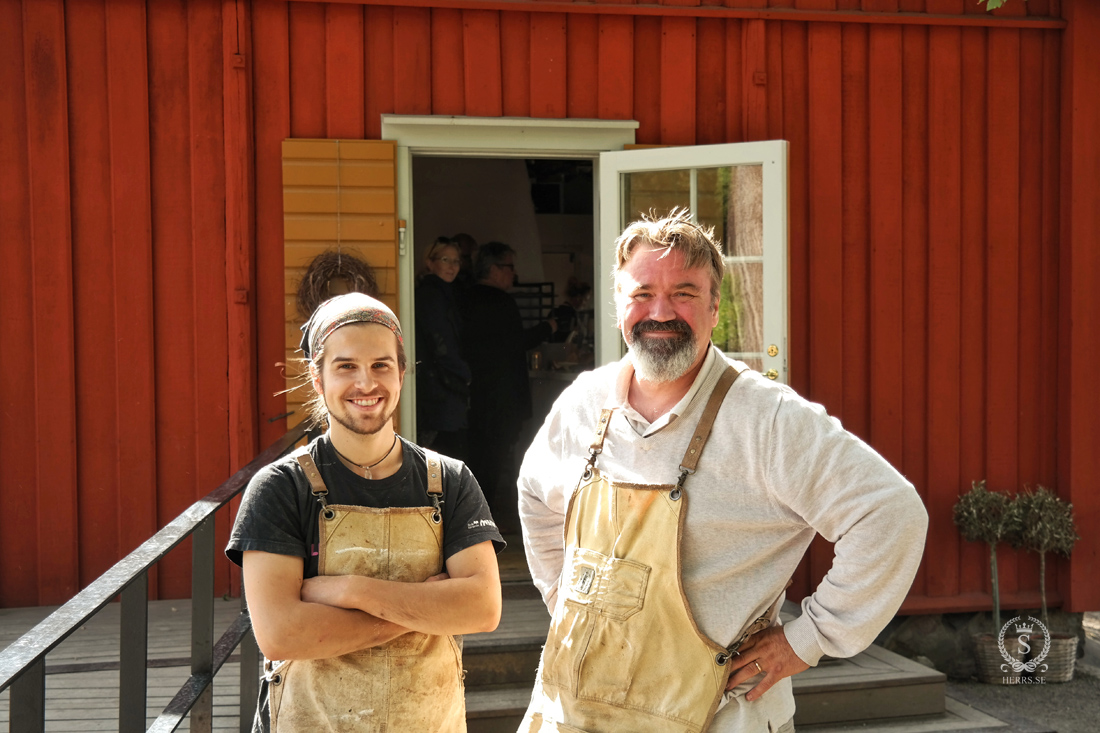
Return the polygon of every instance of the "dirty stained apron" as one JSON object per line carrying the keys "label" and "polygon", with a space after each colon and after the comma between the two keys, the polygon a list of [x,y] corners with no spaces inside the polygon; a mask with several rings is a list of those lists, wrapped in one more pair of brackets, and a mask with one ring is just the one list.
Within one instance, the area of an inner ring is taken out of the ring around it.
{"label": "dirty stained apron", "polygon": [[706,730],[714,717],[731,672],[727,662],[748,636],[772,625],[778,602],[745,630],[729,648],[719,644],[700,632],[683,591],[680,568],[680,550],[688,493],[684,485],[686,477],[694,473],[718,411],[738,372],[729,366],[714,389],[687,448],[676,485],[627,484],[604,478],[596,465],[613,410],[602,410],[587,466],[568,506],[565,525],[565,557],[558,601],[542,657],[535,693],[520,732],[565,731],[576,733],[607,733],[627,731],[694,733]]}
{"label": "dirty stained apron", "polygon": [[[269,683],[270,730],[274,733],[317,731],[377,733],[396,731],[466,731],[460,648],[453,637],[410,632],[381,645],[328,659],[265,662],[265,675]],[[390,508],[386,509],[326,504],[327,489],[307,449],[300,449],[294,455],[309,480],[314,497],[320,502],[318,575],[360,575],[402,582],[421,582],[442,571],[442,469],[438,455],[428,451],[428,491],[433,507]]]}

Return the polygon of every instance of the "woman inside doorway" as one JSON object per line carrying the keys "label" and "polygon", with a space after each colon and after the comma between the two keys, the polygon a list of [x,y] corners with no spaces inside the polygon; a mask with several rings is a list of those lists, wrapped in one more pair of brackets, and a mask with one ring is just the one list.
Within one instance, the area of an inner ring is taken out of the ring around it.
{"label": "woman inside doorway", "polygon": [[462,356],[460,345],[461,321],[454,284],[460,268],[461,251],[450,238],[440,237],[428,249],[424,262],[425,270],[417,285],[415,307],[417,356],[416,373],[418,442],[443,454],[465,460],[467,451],[466,446],[467,413],[471,375],[470,368]]}

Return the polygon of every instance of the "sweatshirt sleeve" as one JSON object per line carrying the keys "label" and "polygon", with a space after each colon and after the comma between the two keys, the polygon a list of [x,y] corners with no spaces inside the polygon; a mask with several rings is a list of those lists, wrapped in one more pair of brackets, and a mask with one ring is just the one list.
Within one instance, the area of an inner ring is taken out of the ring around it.
{"label": "sweatshirt sleeve", "polygon": [[913,486],[868,445],[849,433],[820,406],[788,393],[780,402],[769,435],[767,483],[772,494],[835,546],[833,565],[813,593],[802,602],[802,615],[784,626],[785,635],[797,655],[811,666],[825,654],[840,658],[856,655],[868,646],[898,610],[913,581],[923,553],[927,527],[927,512]]}
{"label": "sweatshirt sleeve", "polygon": [[566,511],[571,485],[565,485],[569,477],[578,478],[580,474],[580,463],[571,474],[563,453],[564,438],[560,408],[562,401],[560,397],[525,454],[518,481],[518,506],[526,555],[534,584],[540,592],[549,610],[553,611],[564,560],[564,527]]}

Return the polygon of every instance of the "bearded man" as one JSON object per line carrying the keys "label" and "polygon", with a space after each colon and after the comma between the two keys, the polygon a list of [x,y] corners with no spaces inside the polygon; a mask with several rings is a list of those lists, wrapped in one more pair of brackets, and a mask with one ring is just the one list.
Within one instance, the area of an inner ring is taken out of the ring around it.
{"label": "bearded man", "polygon": [[385,304],[359,292],[325,301],[303,328],[302,346],[315,394],[313,411],[329,430],[310,444],[255,474],[244,495],[225,554],[241,566],[254,631],[266,663],[253,731],[368,731],[399,730],[466,731],[461,651],[452,635],[494,630],[500,618],[501,594],[495,551],[504,545],[475,479],[461,462],[430,452],[397,436],[393,424],[406,366],[400,323]]}
{"label": "bearded man", "polygon": [[[693,224],[685,210],[664,219],[633,222],[616,241],[615,292],[618,325],[630,350],[624,360],[582,375],[558,400],[526,455],[518,484],[525,546],[533,577],[553,617],[523,731],[713,731],[759,733],[793,730],[794,703],[790,678],[827,655],[847,658],[866,648],[895,613],[910,586],[922,554],[928,516],[913,487],[881,457],[817,406],[722,354],[709,340],[717,319],[724,258],[712,231]],[[802,615],[782,627],[777,616],[787,584],[816,532],[836,543],[834,567],[802,605]]]}

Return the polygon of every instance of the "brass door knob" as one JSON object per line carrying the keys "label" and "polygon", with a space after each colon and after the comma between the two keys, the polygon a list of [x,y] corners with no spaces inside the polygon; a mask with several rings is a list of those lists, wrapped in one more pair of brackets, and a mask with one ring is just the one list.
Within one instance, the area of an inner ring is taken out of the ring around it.
{"label": "brass door knob", "polygon": [[761,373],[761,374],[769,379],[773,380],[777,379],[778,375],[778,371],[774,369],[770,369]]}

